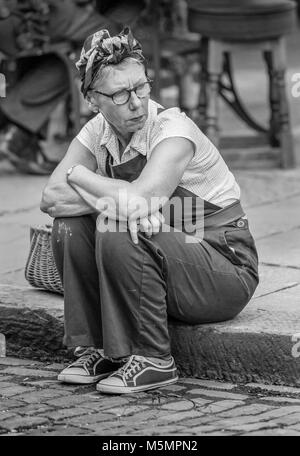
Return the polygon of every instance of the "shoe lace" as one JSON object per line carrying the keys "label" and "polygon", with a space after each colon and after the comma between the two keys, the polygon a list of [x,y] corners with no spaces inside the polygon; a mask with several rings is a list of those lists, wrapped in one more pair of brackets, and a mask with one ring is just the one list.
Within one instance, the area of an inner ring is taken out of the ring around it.
{"label": "shoe lace", "polygon": [[145,360],[143,357],[135,356],[137,355],[132,355],[126,363],[126,364],[119,369],[117,373],[124,378],[127,379],[137,372],[147,364],[145,364]]}
{"label": "shoe lace", "polygon": [[74,367],[80,366],[84,365],[88,367],[88,366],[92,365],[95,361],[102,357],[101,353],[100,352],[95,350],[94,352],[85,354],[81,356],[73,364]]}

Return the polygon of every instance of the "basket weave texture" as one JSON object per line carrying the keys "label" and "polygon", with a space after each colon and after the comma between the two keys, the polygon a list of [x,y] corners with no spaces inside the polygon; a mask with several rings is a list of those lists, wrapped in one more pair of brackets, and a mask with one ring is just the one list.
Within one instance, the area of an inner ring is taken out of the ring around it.
{"label": "basket weave texture", "polygon": [[30,227],[30,250],[25,269],[25,277],[32,286],[45,289],[52,292],[63,294],[64,291],[56,265],[54,260],[51,242],[52,226],[50,225],[43,225],[45,226]]}

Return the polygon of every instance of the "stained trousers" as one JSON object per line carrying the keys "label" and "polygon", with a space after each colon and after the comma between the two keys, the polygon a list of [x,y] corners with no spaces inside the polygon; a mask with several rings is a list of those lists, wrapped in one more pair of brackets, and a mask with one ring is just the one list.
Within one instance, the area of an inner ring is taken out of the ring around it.
{"label": "stained trousers", "polygon": [[92,345],[104,349],[105,355],[112,358],[126,357],[132,354],[146,356],[161,357],[170,356],[170,341],[168,331],[168,322],[171,318],[190,324],[198,324],[223,321],[234,318],[248,303],[258,283],[257,264],[258,260],[254,242],[246,220],[234,222],[224,227],[207,230],[203,239],[196,242],[187,242],[187,235],[179,231],[160,232],[149,239],[143,233],[139,233],[139,244],[133,243],[128,232],[99,232],[96,228],[96,221],[93,215],[55,219],[52,234],[52,244],[55,261],[64,287],[65,325],[64,344],[70,347]]}

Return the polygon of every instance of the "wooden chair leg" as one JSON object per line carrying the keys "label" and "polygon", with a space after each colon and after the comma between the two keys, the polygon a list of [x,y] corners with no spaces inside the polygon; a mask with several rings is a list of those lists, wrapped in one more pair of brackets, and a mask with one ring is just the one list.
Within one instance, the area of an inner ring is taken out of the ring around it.
{"label": "wooden chair leg", "polygon": [[203,131],[206,135],[207,124],[206,126],[207,104],[207,84],[208,62],[208,38],[202,36],[200,47],[200,83],[199,106],[199,126]]}
{"label": "wooden chair leg", "polygon": [[153,14],[152,21],[153,36],[152,43],[152,54],[154,74],[155,76],[152,92],[154,98],[158,103],[160,100],[160,90],[161,86],[160,81],[161,57],[160,29],[160,23],[159,18],[160,20],[159,5],[159,0],[153,0],[152,16]]}
{"label": "wooden chair leg", "polygon": [[222,71],[223,53],[222,44],[214,40],[210,40],[208,44],[208,63],[207,86],[207,100],[206,123],[206,133],[210,140],[217,146],[219,145],[219,129],[218,125],[219,117],[219,105],[218,101],[219,82]]}
{"label": "wooden chair leg", "polygon": [[280,157],[281,161],[281,167],[286,169],[295,167],[295,158],[293,140],[289,116],[289,106],[287,98],[285,81],[286,59],[285,41],[283,37],[274,42],[273,48],[274,64],[274,75],[278,92],[279,100],[279,136],[281,153]]}
{"label": "wooden chair leg", "polygon": [[264,57],[267,67],[268,74],[269,78],[269,101],[270,111],[269,134],[269,140],[272,147],[279,147],[280,143],[279,134],[279,125],[280,115],[279,117],[280,107],[279,92],[275,76],[273,58],[273,53],[269,50],[264,50]]}
{"label": "wooden chair leg", "polygon": [[70,102],[69,117],[71,121],[71,132],[72,136],[76,136],[80,130],[81,126],[80,119],[80,94],[77,86],[75,80],[75,74],[74,70],[73,63],[68,56],[59,52],[56,52],[57,57],[59,57],[64,63],[67,70],[69,82],[69,86],[70,90],[69,92]]}

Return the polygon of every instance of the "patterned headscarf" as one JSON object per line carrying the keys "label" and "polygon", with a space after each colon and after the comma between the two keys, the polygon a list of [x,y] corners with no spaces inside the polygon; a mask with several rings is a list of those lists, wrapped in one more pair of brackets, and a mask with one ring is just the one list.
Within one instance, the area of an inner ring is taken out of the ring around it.
{"label": "patterned headscarf", "polygon": [[79,61],[75,64],[80,74],[82,83],[81,90],[84,96],[86,96],[87,92],[91,86],[100,68],[110,64],[117,64],[128,57],[135,57],[141,61],[145,60],[140,43],[134,38],[129,27],[126,27],[116,36],[111,37],[108,30],[104,29],[97,32],[87,38],[84,43]]}

